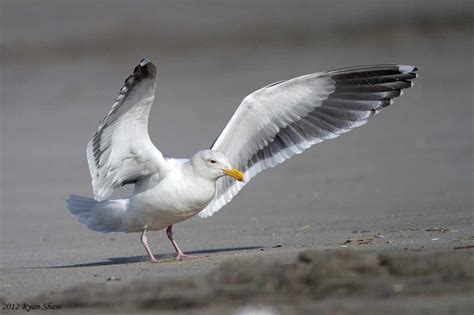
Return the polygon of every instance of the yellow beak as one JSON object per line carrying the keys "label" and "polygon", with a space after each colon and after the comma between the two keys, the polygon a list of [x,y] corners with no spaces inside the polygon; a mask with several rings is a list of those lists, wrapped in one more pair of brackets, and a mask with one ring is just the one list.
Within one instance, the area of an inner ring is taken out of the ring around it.
{"label": "yellow beak", "polygon": [[240,171],[234,168],[230,169],[224,169],[223,171],[228,175],[239,181],[243,181],[244,177],[244,174]]}

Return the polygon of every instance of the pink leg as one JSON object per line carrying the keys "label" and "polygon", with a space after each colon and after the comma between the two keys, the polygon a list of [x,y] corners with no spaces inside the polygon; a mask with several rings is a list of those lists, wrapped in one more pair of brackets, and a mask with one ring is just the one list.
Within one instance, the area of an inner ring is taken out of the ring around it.
{"label": "pink leg", "polygon": [[151,262],[157,262],[157,261],[153,255],[148,245],[148,239],[146,235],[147,229],[148,231],[148,226],[146,226],[143,231],[141,235],[141,241],[143,245],[144,246],[148,256],[149,257]]}
{"label": "pink leg", "polygon": [[189,258],[193,258],[189,256],[184,254],[180,249],[177,243],[173,238],[172,225],[169,225],[166,231],[167,235],[173,246],[177,254],[178,255],[174,258],[179,261]]}

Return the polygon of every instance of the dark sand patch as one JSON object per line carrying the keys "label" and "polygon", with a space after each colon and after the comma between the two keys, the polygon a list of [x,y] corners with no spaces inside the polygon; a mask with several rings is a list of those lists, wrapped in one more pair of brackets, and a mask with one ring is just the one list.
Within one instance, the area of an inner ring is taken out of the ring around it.
{"label": "dark sand patch", "polygon": [[145,312],[153,310],[189,312],[231,313],[264,311],[268,314],[292,314],[321,312],[343,314],[373,313],[406,314],[425,312],[429,314],[462,314],[474,309],[474,251],[438,252],[413,252],[401,251],[389,253],[374,253],[332,250],[320,251],[312,250],[302,252],[295,263],[284,264],[256,258],[236,259],[224,263],[207,275],[171,280],[155,279],[109,284],[86,283],[65,290],[44,293],[29,301],[40,303],[46,300],[51,300],[67,309],[78,311],[84,308],[97,311],[138,311]]}

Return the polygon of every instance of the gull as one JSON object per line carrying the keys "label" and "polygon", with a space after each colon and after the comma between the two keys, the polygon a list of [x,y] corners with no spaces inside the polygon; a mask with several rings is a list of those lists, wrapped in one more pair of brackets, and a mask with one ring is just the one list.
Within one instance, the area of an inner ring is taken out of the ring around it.
{"label": "gull", "polygon": [[[226,205],[256,175],[266,169],[271,168],[325,140],[334,138],[364,124],[383,109],[393,103],[393,98],[400,96],[404,90],[412,86],[418,69],[413,66],[391,64],[359,66],[309,74],[273,83],[258,90],[245,97],[221,133],[208,150],[201,150],[188,159],[177,159],[162,154],[153,144],[148,133],[148,117],[155,95],[157,70],[154,64],[143,58],[126,80],[109,112],[100,124],[97,131],[87,146],[87,157],[92,183],[94,199],[70,194],[66,204],[73,215],[77,215],[80,223],[95,231],[106,232],[141,232],[141,241],[150,260],[156,262],[148,243],[146,232],[164,229],[176,252],[176,260],[182,260],[188,257],[181,250],[173,237],[173,225],[197,214],[202,217],[209,217]],[[128,198],[116,199],[107,199],[115,191],[127,184],[134,184],[134,191]]]}

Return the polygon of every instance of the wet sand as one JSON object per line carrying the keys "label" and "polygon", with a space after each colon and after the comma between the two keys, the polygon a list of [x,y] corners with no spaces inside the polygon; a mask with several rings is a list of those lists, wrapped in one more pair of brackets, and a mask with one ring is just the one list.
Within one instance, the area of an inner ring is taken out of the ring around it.
{"label": "wet sand", "polygon": [[[383,7],[367,0],[362,7],[307,4],[281,2],[267,13],[265,4],[254,8],[246,2],[230,10],[218,5],[199,8],[188,5],[177,8],[168,3],[155,7],[151,4],[110,6],[105,2],[96,6],[75,4],[72,8],[47,2],[41,7],[1,2],[2,57],[0,63],[1,78],[0,291],[1,302],[17,303],[54,290],[60,302],[66,289],[86,284],[98,290],[110,286],[119,289],[144,280],[154,284],[210,276],[228,260],[248,258],[285,266],[298,266],[300,251],[353,250],[366,253],[437,253],[461,261],[471,258],[474,241],[473,199],[472,24],[470,2],[400,2]],[[144,55],[159,65],[159,95],[150,116],[150,137],[163,153],[182,158],[210,145],[245,95],[271,82],[311,72],[359,64],[404,63],[420,66],[420,75],[413,88],[365,126],[333,140],[322,143],[276,168],[257,176],[230,204],[208,220],[194,218],[175,226],[176,237],[182,249],[198,258],[189,262],[173,262],[172,249],[163,232],[150,233],[150,244],[161,263],[147,263],[137,234],[101,234],[84,229],[66,209],[64,201],[69,193],[92,195],[84,148],[129,72]],[[330,295],[317,299],[306,296],[301,304],[330,311],[334,305],[352,305],[362,308],[368,305],[388,311],[399,300],[392,296],[386,301],[370,294],[361,300],[346,295],[340,300]],[[425,305],[424,298],[433,303],[433,314],[440,306],[461,303],[472,288],[461,294],[447,287],[439,301],[418,293],[401,297],[400,305]],[[205,304],[217,314],[223,305]],[[283,313],[295,313],[294,309],[278,309]],[[180,312],[192,312],[193,308],[181,308]]]}

